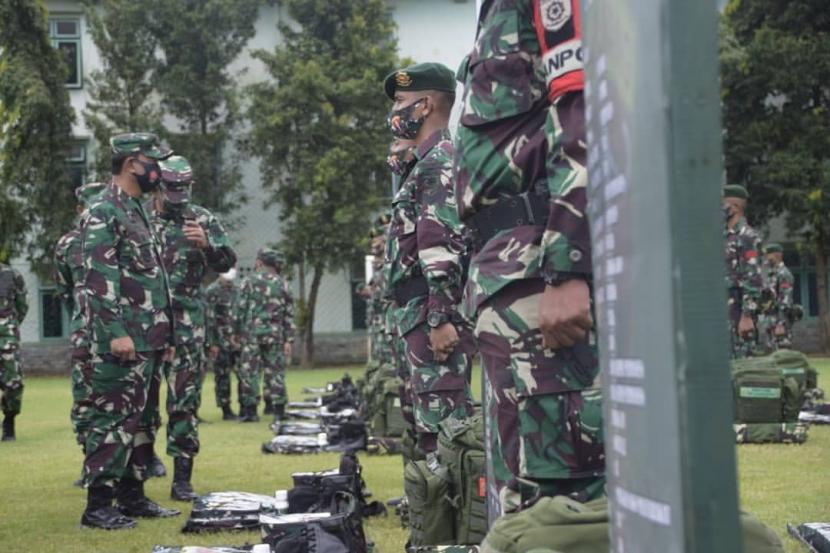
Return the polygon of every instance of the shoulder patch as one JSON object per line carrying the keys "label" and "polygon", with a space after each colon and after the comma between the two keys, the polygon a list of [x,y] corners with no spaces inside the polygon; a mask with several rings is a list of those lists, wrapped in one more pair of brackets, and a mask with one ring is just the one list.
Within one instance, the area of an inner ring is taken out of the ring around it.
{"label": "shoulder patch", "polygon": [[572,17],[572,9],[570,0],[540,0],[541,15],[543,26],[547,31],[557,31],[563,27]]}

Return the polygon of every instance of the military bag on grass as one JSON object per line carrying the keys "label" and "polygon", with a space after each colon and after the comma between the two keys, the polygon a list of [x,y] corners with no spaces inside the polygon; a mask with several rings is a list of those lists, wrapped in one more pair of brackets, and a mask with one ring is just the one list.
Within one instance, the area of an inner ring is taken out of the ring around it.
{"label": "military bag on grass", "polygon": [[455,512],[455,544],[470,545],[480,544],[487,532],[486,484],[484,430],[484,421],[480,413],[468,419],[459,420],[451,417],[442,421],[438,441],[438,451],[441,462],[449,471],[452,483],[451,501]]}
{"label": "military bag on grass", "polygon": [[752,358],[735,364],[736,369],[732,374],[735,408],[735,423],[756,423],[793,422],[797,421],[801,403],[801,393],[797,381],[789,376],[784,376],[771,358]]}
{"label": "military bag on grass", "polygon": [[785,423],[755,423],[735,424],[734,428],[736,436],[736,443],[753,443],[757,444],[762,443],[787,443],[800,444],[805,442],[808,436],[806,424],[799,422],[787,422]]}
{"label": "military bag on grass", "polygon": [[398,437],[402,436],[407,426],[402,414],[399,392],[402,381],[393,373],[378,382],[373,392],[373,401],[374,409],[371,420],[372,432],[374,436]]}
{"label": "military bag on grass", "polygon": [[809,389],[816,388],[816,370],[810,366],[808,357],[801,352],[788,349],[780,349],[771,354],[770,357],[779,368],[784,376],[790,376],[796,380],[802,393]]}
{"label": "military bag on grass", "polygon": [[409,542],[412,546],[454,544],[454,510],[450,500],[452,490],[449,471],[433,458],[428,460],[413,461],[406,465],[404,473],[404,489],[408,501],[410,537]]}
{"label": "military bag on grass", "polygon": [[[561,496],[553,498],[544,497],[527,510],[503,516],[495,522],[480,548],[481,553],[525,553],[541,549],[557,553],[607,553],[610,547],[608,510],[607,499],[600,499],[585,504]],[[740,521],[743,535],[743,553],[784,553],[780,540],[773,531],[764,525],[753,515],[741,513]]]}

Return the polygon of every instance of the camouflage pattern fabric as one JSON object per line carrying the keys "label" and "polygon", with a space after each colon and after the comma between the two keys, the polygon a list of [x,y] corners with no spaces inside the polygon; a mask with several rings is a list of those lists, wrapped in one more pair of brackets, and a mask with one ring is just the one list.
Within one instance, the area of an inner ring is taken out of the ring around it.
{"label": "camouflage pattern fabric", "polygon": [[293,299],[288,290],[286,282],[281,276],[263,269],[256,272],[246,279],[241,286],[237,330],[242,346],[239,374],[240,382],[240,404],[249,407],[258,405],[260,398],[260,375],[267,373],[266,382],[273,387],[267,391],[274,405],[287,404],[287,397],[284,386],[284,363],[283,348],[286,341],[293,341],[294,330],[293,321]]}
{"label": "camouflage pattern fabric", "polygon": [[[793,295],[794,277],[783,261],[774,266],[764,265],[764,285],[770,296],[769,304],[762,307],[762,313],[759,317],[759,327],[766,351],[770,352],[779,349],[788,349],[792,347],[792,322],[790,318],[790,313],[793,308]],[[780,325],[784,330],[784,335],[776,335],[776,328]]]}
{"label": "camouflage pattern fabric", "polygon": [[231,374],[237,371],[237,365],[239,358],[239,345],[235,342],[236,336],[236,312],[238,308],[239,296],[239,287],[232,281],[225,281],[218,279],[207,287],[205,294],[207,326],[206,337],[208,347],[219,346],[219,353],[213,364],[215,384],[216,401],[218,408],[230,406],[231,401]]}
{"label": "camouflage pattern fabric", "polygon": [[[726,272],[726,284],[728,296],[728,309],[733,359],[754,356],[757,343],[757,317],[764,283],[760,263],[761,237],[742,217],[732,229],[724,228]],[[750,316],[756,323],[756,331],[748,336],[741,336],[737,328],[742,315]]]}
{"label": "camouflage pattern fabric", "polygon": [[736,443],[740,444],[751,443],[779,443],[800,444],[806,442],[808,435],[808,425],[800,422],[787,422],[783,423],[761,423],[733,424],[736,437]]}
{"label": "camouflage pattern fabric", "polygon": [[[175,327],[176,356],[172,362],[166,363],[163,370],[167,384],[167,453],[174,457],[194,457],[199,449],[197,410],[200,403],[206,326],[203,280],[209,268],[217,272],[225,272],[235,265],[236,256],[230,245],[229,237],[216,217],[205,208],[190,203],[180,212],[155,211],[152,220],[153,226],[162,243],[164,267],[169,278]],[[207,247],[201,250],[186,238],[184,228],[186,221],[194,221],[202,227],[207,238]]]}
{"label": "camouflage pattern fabric", "polygon": [[[145,421],[153,418],[152,413],[144,411],[158,402],[158,390],[152,383],[158,382],[164,350],[173,345],[171,304],[167,274],[162,263],[160,243],[140,202],[112,183],[88,207],[81,231],[84,274],[83,292],[87,300],[92,357],[90,363],[89,426],[84,444],[85,458],[84,484],[115,486],[122,477],[129,475],[142,480],[146,478],[146,464],[152,454],[153,431]],[[110,340],[130,336],[137,352],[135,361],[123,361],[110,353]]]}
{"label": "camouflage pattern fabric", "polygon": [[21,274],[10,266],[4,263],[0,263],[0,389],[2,393],[0,404],[3,413],[8,416],[15,416],[20,413],[24,384],[19,350],[20,342],[20,325],[28,312],[27,293],[25,283]]}

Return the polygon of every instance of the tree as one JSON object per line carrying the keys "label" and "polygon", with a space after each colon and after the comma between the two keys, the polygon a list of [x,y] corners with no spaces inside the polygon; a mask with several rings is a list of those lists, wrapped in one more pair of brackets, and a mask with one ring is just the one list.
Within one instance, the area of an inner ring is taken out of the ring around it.
{"label": "tree", "polygon": [[255,33],[255,25],[262,0],[154,0],[141,6],[153,12],[153,28],[164,56],[157,70],[157,83],[165,108],[181,122],[178,131],[171,133],[169,139],[174,149],[189,158],[194,169],[194,195],[197,202],[220,213],[229,213],[245,198],[240,194],[241,174],[237,156],[230,154],[232,133],[239,122],[238,93],[234,76],[230,74],[228,68]]}
{"label": "tree", "polygon": [[142,4],[128,0],[85,0],[85,11],[89,32],[101,57],[102,69],[93,71],[89,76],[88,87],[89,100],[84,115],[85,121],[92,131],[98,145],[95,166],[95,171],[99,180],[108,180],[111,173],[109,145],[109,137],[118,132],[137,131],[150,131],[163,134],[161,109],[151,100],[154,90],[153,75],[158,65],[156,53],[158,41],[150,23],[151,12]]}
{"label": "tree", "polygon": [[815,256],[819,313],[824,347],[830,346],[830,314],[827,285],[830,244],[830,221],[827,216],[830,205],[830,56],[830,13],[824,0],[804,0],[797,2],[779,2],[775,0],[732,0],[725,9],[721,41],[723,109],[726,167],[729,180],[746,184],[751,194],[752,219],[757,222],[781,215],[785,218],[788,229],[803,242],[804,249]]}
{"label": "tree", "polygon": [[[273,52],[257,51],[254,56],[264,62],[272,80],[250,86],[251,105],[247,113],[252,128],[248,143],[250,152],[262,159],[263,185],[269,192],[269,202],[279,204],[283,235],[282,246],[290,262],[300,265],[300,294],[298,324],[304,344],[303,365],[313,364],[313,325],[318,292],[324,273],[347,267],[362,251],[362,241],[371,214],[378,206],[387,182],[387,173],[383,163],[390,136],[385,120],[388,104],[382,90],[382,79],[395,68],[397,60],[393,20],[386,0],[287,0],[282,3],[294,23],[279,23],[279,30],[285,39]],[[305,284],[307,275],[311,277],[307,293]]]}
{"label": "tree", "polygon": [[59,52],[51,45],[47,29],[47,15],[41,2],[30,0],[0,0],[0,86],[0,260],[6,260],[22,253],[25,246],[35,269],[42,275],[52,253],[52,245],[70,225],[73,215],[74,199],[66,161],[71,142],[71,127],[74,117],[65,85],[66,66]]}

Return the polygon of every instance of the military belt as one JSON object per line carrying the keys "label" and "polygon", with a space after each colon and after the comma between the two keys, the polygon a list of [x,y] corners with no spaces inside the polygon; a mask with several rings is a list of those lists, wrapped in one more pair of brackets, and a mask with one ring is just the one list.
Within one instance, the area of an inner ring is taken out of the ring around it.
{"label": "military belt", "polygon": [[406,305],[409,301],[415,298],[428,295],[429,291],[427,280],[422,274],[408,279],[395,286],[393,295],[397,306],[402,307]]}
{"label": "military belt", "polygon": [[476,252],[481,250],[488,241],[501,232],[523,226],[529,225],[533,226],[546,225],[549,214],[549,193],[531,190],[521,194],[502,199],[487,208],[477,212],[464,221],[470,233],[473,248]]}

